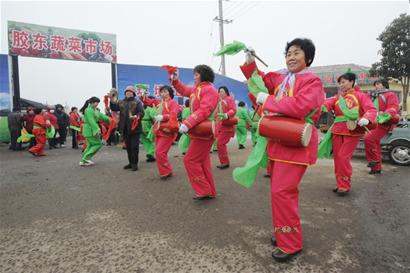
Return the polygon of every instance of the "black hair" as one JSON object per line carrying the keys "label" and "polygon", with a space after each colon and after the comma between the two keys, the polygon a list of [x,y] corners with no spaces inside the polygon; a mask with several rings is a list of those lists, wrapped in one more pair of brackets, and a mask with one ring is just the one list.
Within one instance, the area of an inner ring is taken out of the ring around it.
{"label": "black hair", "polygon": [[186,99],[184,105],[186,106],[184,107],[189,107],[190,105],[190,100],[188,99]]}
{"label": "black hair", "polygon": [[315,46],[312,41],[312,40],[305,38],[296,38],[290,42],[287,43],[285,53],[285,57],[291,45],[292,46],[297,46],[301,48],[304,51],[305,57],[306,66],[309,67],[312,63],[314,59],[315,55]]}
{"label": "black hair", "polygon": [[241,101],[238,103],[239,108],[240,107],[244,107],[245,106],[245,102]]}
{"label": "black hair", "polygon": [[73,112],[75,110],[79,108],[75,107],[71,107],[71,111]]}
{"label": "black hair", "polygon": [[225,92],[227,96],[231,96],[230,95],[228,88],[225,86],[221,86],[218,88],[218,92],[220,89],[223,89]]}
{"label": "black hair", "polygon": [[172,100],[174,97],[174,91],[172,87],[167,85],[165,85],[160,88],[160,92],[163,90],[167,90],[169,94],[169,95],[171,98]]}
{"label": "black hair", "polygon": [[42,108],[36,108],[33,110],[36,115],[41,113],[42,112]]}
{"label": "black hair", "polygon": [[83,106],[80,110],[80,112],[84,114],[85,110],[88,106],[90,104],[96,102],[100,102],[100,99],[94,96],[92,97],[87,100],[86,101]]}
{"label": "black hair", "polygon": [[354,73],[348,72],[346,73],[345,73],[338,77],[337,81],[339,84],[341,80],[344,79],[350,81],[352,81],[353,82],[352,87],[354,87],[356,78],[356,75]]}
{"label": "black hair", "polygon": [[209,82],[213,83],[215,78],[215,74],[211,67],[203,64],[202,65],[198,65],[194,68],[194,72],[196,72],[200,74],[200,78],[201,82]]}
{"label": "black hair", "polygon": [[385,79],[380,79],[375,81],[374,80],[373,86],[376,86],[376,84],[381,84],[387,89],[389,89],[389,84],[387,80]]}

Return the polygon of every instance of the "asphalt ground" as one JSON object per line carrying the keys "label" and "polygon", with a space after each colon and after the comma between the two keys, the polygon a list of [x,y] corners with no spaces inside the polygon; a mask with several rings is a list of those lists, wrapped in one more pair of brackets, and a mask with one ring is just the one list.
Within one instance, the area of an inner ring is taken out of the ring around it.
{"label": "asphalt ground", "polygon": [[126,163],[126,152],[118,147],[104,146],[94,159],[96,165],[92,167],[79,167],[80,151],[68,147],[55,150],[46,150],[47,157],[35,158],[27,152],[11,152],[5,144],[0,147],[0,272],[163,272],[399,272],[410,272],[410,168],[397,166],[386,163],[382,175],[374,176],[367,174],[366,163],[362,155],[353,159],[353,189],[347,197],[336,196],[332,191],[335,185],[332,160],[319,160],[317,164],[309,168],[300,186],[300,208],[304,238],[304,251],[288,264],[278,264],[271,257],[272,248],[270,240],[272,234],[269,178],[264,178],[262,169],[255,184],[251,189],[246,189],[233,182],[231,174],[234,167],[242,165],[251,149],[238,150],[233,140],[229,146],[231,169],[217,170],[218,161],[215,153],[211,155],[218,196],[212,201],[193,201],[193,193],[183,167],[182,157],[176,145],[171,148],[170,156],[174,169],[174,177],[166,181],[160,181],[155,163],[145,163],[145,153],[141,147],[139,171],[133,172],[121,169]]}

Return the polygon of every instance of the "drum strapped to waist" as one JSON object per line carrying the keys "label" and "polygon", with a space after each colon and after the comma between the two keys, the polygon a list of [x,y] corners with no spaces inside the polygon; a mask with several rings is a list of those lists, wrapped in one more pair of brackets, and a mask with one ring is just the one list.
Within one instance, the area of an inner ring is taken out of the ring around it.
{"label": "drum strapped to waist", "polygon": [[306,122],[302,120],[289,117],[281,116],[264,116],[259,120],[258,133],[262,136],[268,138],[269,140],[286,146],[297,147],[307,147],[310,141],[313,129],[311,124]]}
{"label": "drum strapped to waist", "polygon": [[170,115],[169,119],[166,121],[159,122],[159,126],[158,129],[166,133],[174,133],[178,132],[179,126],[179,122],[175,113],[173,111]]}
{"label": "drum strapped to waist", "polygon": [[202,122],[193,127],[188,131],[188,135],[193,138],[205,139],[209,139],[214,137],[215,135],[215,121],[211,120],[206,120]]}
{"label": "drum strapped to waist", "polygon": [[232,117],[234,118],[223,119],[221,120],[221,124],[225,126],[233,126],[238,124],[238,118],[236,117]]}
{"label": "drum strapped to waist", "polygon": [[346,120],[346,125],[348,129],[348,130],[353,131],[357,128],[357,120],[348,120],[347,122]]}

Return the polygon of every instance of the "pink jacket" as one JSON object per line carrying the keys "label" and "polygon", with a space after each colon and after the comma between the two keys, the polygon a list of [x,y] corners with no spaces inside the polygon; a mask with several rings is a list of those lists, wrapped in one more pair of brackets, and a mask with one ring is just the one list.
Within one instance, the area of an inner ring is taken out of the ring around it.
{"label": "pink jacket", "polygon": [[[374,123],[377,115],[375,106],[373,104],[368,95],[363,92],[358,88],[350,90],[343,94],[346,104],[349,109],[359,105],[359,116],[358,121],[361,117],[368,119],[370,123]],[[364,135],[365,129],[358,126],[355,131],[350,131],[347,127],[347,122],[341,122],[339,123],[335,123],[332,128],[332,133],[337,135],[358,136]],[[326,100],[324,104],[328,111],[334,111],[336,116],[343,116],[343,112],[341,110],[339,106],[338,100],[340,95],[336,95]]]}
{"label": "pink jacket", "polygon": [[203,82],[196,86],[188,86],[184,84],[181,81],[177,80],[172,82],[172,84],[177,91],[182,95],[190,98],[191,115],[186,118],[183,122],[186,126],[190,129],[205,120],[209,118],[214,110],[217,106],[219,97],[217,91],[211,82]]}
{"label": "pink jacket", "polygon": [[[286,75],[274,72],[270,72],[266,74],[260,71],[257,71],[262,77],[270,95],[267,99],[263,106],[263,110],[272,113],[279,113],[283,115],[300,119],[304,119],[311,111],[316,110],[315,114],[311,117],[316,123],[320,116],[320,108],[323,103],[325,95],[324,89],[320,78],[311,73],[300,74],[296,74],[293,93],[286,96],[284,95],[280,101],[275,101],[275,94],[279,89],[282,82]],[[292,164],[307,165],[314,164],[317,159],[318,139],[317,130],[313,128],[311,140],[308,146],[302,148],[285,146],[274,142],[268,141],[267,155],[270,160],[284,162]],[[255,62],[241,66],[241,70],[247,79],[251,77],[252,73],[257,69]],[[248,95],[251,97],[251,101],[255,102],[253,95]]]}

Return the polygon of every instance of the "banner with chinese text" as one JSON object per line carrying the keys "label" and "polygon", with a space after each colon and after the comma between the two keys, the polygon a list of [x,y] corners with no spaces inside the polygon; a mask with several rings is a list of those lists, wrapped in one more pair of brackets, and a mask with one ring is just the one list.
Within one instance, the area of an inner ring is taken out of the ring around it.
{"label": "banner with chinese text", "polygon": [[116,46],[116,35],[110,34],[70,29],[60,28],[30,24],[12,21],[8,21],[8,36],[9,54],[34,57],[75,60],[113,63],[117,63]]}

